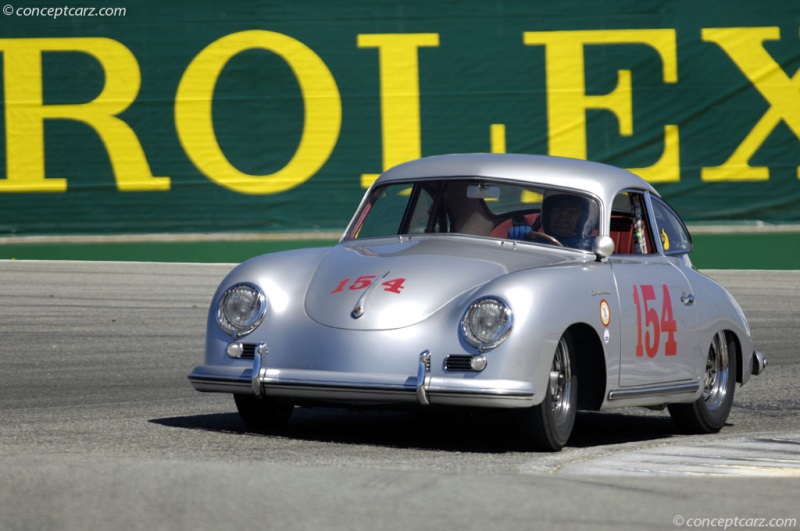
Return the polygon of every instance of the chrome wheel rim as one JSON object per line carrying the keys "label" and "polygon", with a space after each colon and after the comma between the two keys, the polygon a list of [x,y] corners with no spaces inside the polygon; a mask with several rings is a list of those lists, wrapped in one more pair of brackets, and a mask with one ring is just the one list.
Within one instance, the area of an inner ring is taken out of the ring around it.
{"label": "chrome wheel rim", "polygon": [[724,402],[727,394],[728,383],[730,376],[729,353],[724,332],[718,332],[714,337],[709,347],[704,380],[704,385],[703,398],[709,410],[718,410]]}
{"label": "chrome wheel rim", "polygon": [[555,420],[560,423],[566,419],[570,412],[571,405],[570,400],[572,392],[572,374],[568,346],[565,338],[561,338],[556,350],[550,374],[550,387],[552,408],[552,412]]}

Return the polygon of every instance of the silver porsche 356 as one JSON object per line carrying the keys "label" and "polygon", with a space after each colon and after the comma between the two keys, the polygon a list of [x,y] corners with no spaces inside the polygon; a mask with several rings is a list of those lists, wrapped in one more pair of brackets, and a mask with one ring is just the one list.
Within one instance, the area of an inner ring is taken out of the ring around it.
{"label": "silver porsche 356", "polygon": [[505,408],[515,410],[520,437],[532,449],[556,451],[568,442],[578,410],[602,410],[626,406],[667,406],[679,430],[697,433],[718,432],[730,413],[736,382],[743,384],[766,368],[765,357],[753,348],[748,322],[731,293],[693,268],[688,256],[693,246],[685,224],[650,184],[628,171],[593,162],[532,155],[469,154],[436,156],[402,164],[384,173],[369,189],[339,243],[331,248],[303,249],[258,256],[231,270],[214,295],[208,318],[205,363],[194,368],[188,378],[198,391],[231,393],[243,421],[252,429],[273,429],[286,422],[297,405]]}

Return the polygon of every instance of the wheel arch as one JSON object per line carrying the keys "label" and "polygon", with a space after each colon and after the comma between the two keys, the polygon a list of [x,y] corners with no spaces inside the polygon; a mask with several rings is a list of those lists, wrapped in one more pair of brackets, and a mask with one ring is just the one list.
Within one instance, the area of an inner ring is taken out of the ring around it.
{"label": "wheel arch", "polygon": [[576,350],[577,360],[578,392],[578,410],[599,410],[604,400],[607,384],[607,373],[605,359],[605,352],[600,338],[593,327],[584,323],[576,323],[569,327],[566,332],[570,335]]}
{"label": "wheel arch", "polygon": [[735,350],[734,354],[737,359],[735,379],[737,383],[743,383],[744,367],[743,351],[741,343],[737,334],[731,330],[728,329],[724,330],[726,341],[733,343]]}

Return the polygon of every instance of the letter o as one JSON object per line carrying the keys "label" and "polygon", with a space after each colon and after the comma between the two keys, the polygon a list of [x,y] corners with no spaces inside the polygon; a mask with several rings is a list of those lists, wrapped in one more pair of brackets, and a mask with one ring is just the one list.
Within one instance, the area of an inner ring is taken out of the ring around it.
{"label": "letter o", "polygon": [[[191,61],[179,83],[175,104],[175,120],[179,139],[187,155],[196,167],[210,179],[231,190],[244,194],[265,195],[284,192],[302,184],[314,175],[327,161],[335,146],[340,132],[342,115],[340,94],[333,76],[323,61],[309,48],[300,42],[282,34],[261,30],[251,30],[232,34],[215,41],[204,49]],[[265,175],[253,175],[241,172],[230,163],[217,142],[212,119],[212,105],[214,88],[223,68],[232,57],[248,49],[264,49],[275,53],[285,60],[294,72],[301,90],[305,108],[305,115],[301,139],[292,159],[277,172]]]}

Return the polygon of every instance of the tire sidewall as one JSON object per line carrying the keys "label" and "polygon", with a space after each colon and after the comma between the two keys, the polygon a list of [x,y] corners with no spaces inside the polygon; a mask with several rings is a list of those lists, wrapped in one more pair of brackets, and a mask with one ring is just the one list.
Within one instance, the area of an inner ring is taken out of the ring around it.
{"label": "tire sidewall", "polygon": [[551,388],[548,381],[544,400],[539,404],[523,412],[521,429],[524,437],[538,450],[551,451],[559,451],[569,440],[575,423],[578,393],[577,358],[573,342],[569,335],[565,336],[571,370],[571,381],[568,413],[561,418],[557,418],[553,409],[553,398]]}
{"label": "tire sidewall", "polygon": [[695,402],[695,409],[698,415],[710,430],[719,430],[724,426],[730,413],[734,398],[736,383],[738,359],[737,350],[734,342],[730,340],[726,337],[728,356],[728,377],[726,389],[726,394],[723,402],[717,409],[713,410],[709,408],[703,395]]}

